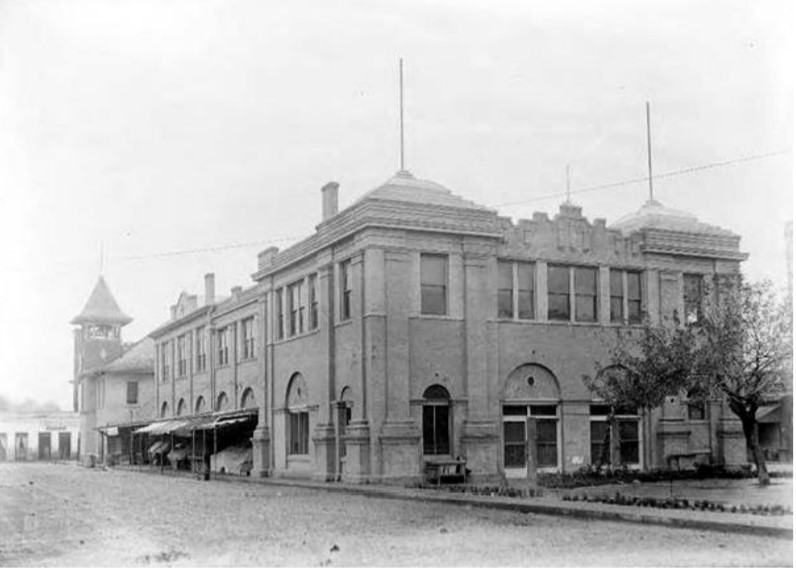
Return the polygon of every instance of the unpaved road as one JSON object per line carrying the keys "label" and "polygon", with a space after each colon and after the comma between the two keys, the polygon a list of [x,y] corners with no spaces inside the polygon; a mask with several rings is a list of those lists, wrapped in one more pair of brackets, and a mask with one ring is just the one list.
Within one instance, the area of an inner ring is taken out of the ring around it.
{"label": "unpaved road", "polygon": [[0,565],[93,566],[155,566],[322,565],[545,566],[623,566],[792,565],[792,541],[610,522],[584,521],[446,505],[380,499],[250,483],[204,482],[192,479],[122,471],[89,470],[72,465],[0,463]]}

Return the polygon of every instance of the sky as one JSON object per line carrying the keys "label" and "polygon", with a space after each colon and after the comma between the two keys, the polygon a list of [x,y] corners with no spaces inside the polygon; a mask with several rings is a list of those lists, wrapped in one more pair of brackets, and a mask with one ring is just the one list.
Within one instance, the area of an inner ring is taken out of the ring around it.
{"label": "sky", "polygon": [[122,331],[125,341],[137,340],[168,319],[169,309],[183,290],[201,294],[204,273],[215,272],[217,292],[251,284],[258,251],[272,245],[284,247],[313,231],[321,216],[321,187],[329,180],[339,181],[341,208],[387,179],[399,168],[397,59],[405,59],[406,166],[415,174],[514,218],[530,218],[535,210],[554,214],[563,200],[568,164],[574,200],[588,218],[616,219],[639,208],[647,198],[647,185],[636,182],[595,189],[647,175],[645,102],[650,101],[654,173],[693,171],[654,180],[656,200],[741,234],[748,277],[785,284],[784,223],[793,218],[793,2],[705,1],[417,1],[95,0],[0,0],[0,396],[16,402],[28,399],[70,407],[73,354],[71,319],[80,312],[102,271],[121,308],[135,320]]}

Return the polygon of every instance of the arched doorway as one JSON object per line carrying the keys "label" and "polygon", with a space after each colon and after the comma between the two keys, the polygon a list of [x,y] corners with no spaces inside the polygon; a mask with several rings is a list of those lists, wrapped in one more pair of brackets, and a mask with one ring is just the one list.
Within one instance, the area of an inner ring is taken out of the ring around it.
{"label": "arched doorway", "polygon": [[534,475],[537,470],[558,470],[561,466],[559,453],[560,427],[560,387],[555,375],[547,368],[537,364],[524,364],[516,368],[508,375],[502,391],[503,453],[503,465],[506,476],[512,478],[521,478]]}
{"label": "arched doorway", "polygon": [[287,421],[286,427],[287,437],[287,456],[300,456],[309,454],[309,399],[306,381],[300,373],[294,373],[291,378],[288,385],[285,402]]}
{"label": "arched doorway", "polygon": [[167,417],[168,413],[168,402],[164,401],[161,406],[160,413],[160,417],[163,418]]}
{"label": "arched doorway", "polygon": [[451,455],[451,429],[451,398],[447,389],[443,385],[433,384],[424,391],[423,398],[422,430],[423,440],[423,454],[427,456]]}
{"label": "arched doorway", "polygon": [[204,412],[205,410],[206,405],[205,400],[203,396],[199,396],[196,400],[195,407],[195,413],[198,414]]}
{"label": "arched doorway", "polygon": [[186,405],[185,400],[181,398],[178,403],[177,408],[177,413],[176,411],[177,416],[181,416],[185,413],[185,409]]}

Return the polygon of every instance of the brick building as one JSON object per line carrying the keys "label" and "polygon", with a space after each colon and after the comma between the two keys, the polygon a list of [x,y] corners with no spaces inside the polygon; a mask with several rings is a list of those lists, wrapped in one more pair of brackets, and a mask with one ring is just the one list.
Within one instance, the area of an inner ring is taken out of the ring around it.
{"label": "brick building", "polygon": [[121,328],[131,322],[131,318],[121,311],[103,277],[100,277],[81,313],[73,319],[75,344],[74,370],[75,400],[80,418],[81,460],[85,463],[128,459],[131,453],[131,433],[133,426],[154,417],[154,382],[153,378],[154,346],[153,340],[147,337],[134,344],[122,343]]}
{"label": "brick building", "polygon": [[[211,280],[204,307],[187,295],[173,308],[173,320],[151,334],[158,346],[157,405],[162,418],[200,414],[208,410],[238,412],[256,404],[257,422],[251,438],[256,475],[307,476],[329,480],[401,482],[421,477],[428,463],[464,459],[474,478],[523,477],[534,471],[570,471],[592,462],[606,433],[606,408],[587,391],[581,378],[607,366],[609,345],[617,330],[637,328],[645,316],[655,322],[674,317],[697,318],[705,276],[737,272],[745,254],[739,251],[739,236],[652,201],[609,227],[603,219],[587,220],[578,207],[566,202],[552,219],[542,213],[515,223],[436,184],[402,171],[342,211],[338,211],[338,185],[330,182],[322,190],[323,217],[314,234],[283,251],[271,247],[259,254],[254,287],[234,290],[230,299],[214,303]],[[697,405],[676,399],[647,415],[628,410],[612,433],[612,462],[643,468],[670,467],[696,461],[732,464],[745,463],[744,442],[739,423],[720,405]]]}

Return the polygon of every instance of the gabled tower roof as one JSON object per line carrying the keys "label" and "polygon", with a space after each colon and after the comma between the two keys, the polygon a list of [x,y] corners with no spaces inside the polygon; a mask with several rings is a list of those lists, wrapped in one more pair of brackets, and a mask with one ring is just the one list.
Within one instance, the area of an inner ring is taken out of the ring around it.
{"label": "gabled tower roof", "polygon": [[80,314],[72,319],[70,323],[77,325],[85,323],[107,323],[123,325],[130,323],[132,319],[121,311],[107,284],[102,276],[100,276],[94,289]]}

